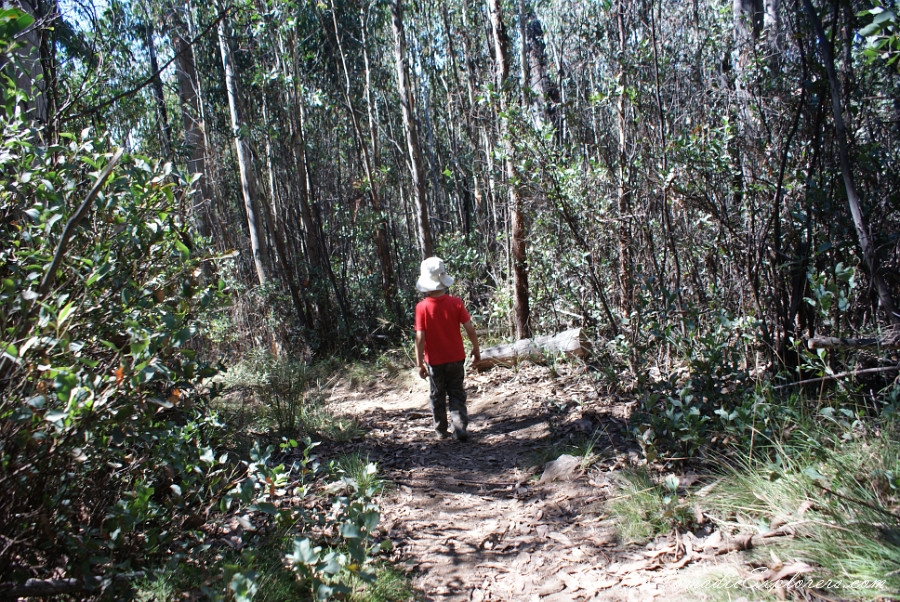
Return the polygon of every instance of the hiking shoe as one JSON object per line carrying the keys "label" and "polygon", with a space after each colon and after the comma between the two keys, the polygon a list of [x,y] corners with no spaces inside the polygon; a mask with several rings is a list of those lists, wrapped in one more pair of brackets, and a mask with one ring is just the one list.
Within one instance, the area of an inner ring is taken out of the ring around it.
{"label": "hiking shoe", "polygon": [[465,441],[468,439],[468,435],[466,431],[466,425],[465,420],[458,412],[453,412],[451,415],[451,421],[453,429],[453,435],[456,440],[461,441]]}
{"label": "hiking shoe", "polygon": [[436,430],[434,435],[437,439],[442,440],[450,438],[451,434],[448,431],[444,430]]}

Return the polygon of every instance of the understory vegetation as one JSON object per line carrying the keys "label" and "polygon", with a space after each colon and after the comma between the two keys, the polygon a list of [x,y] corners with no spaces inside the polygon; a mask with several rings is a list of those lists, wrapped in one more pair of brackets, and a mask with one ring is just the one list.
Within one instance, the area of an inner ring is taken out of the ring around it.
{"label": "understory vegetation", "polygon": [[[0,597],[167,600],[414,600],[407,574],[389,563],[391,543],[379,529],[382,497],[390,486],[367,456],[321,457],[324,443],[356,442],[368,436],[360,421],[333,413],[326,400],[334,383],[393,378],[414,365],[412,319],[420,260],[442,256],[486,346],[577,328],[584,343],[583,376],[598,396],[628,406],[627,435],[641,450],[621,474],[608,510],[618,518],[622,545],[637,545],[659,536],[714,529],[736,541],[764,540],[753,559],[778,557],[783,569],[839,581],[823,592],[855,600],[900,592],[900,309],[900,40],[896,3],[880,0],[699,0],[695,2],[552,0],[420,3],[359,0],[97,1],[17,0],[0,12]],[[573,440],[549,441],[536,464],[568,452],[588,471],[608,453],[602,429]],[[555,371],[572,359],[550,352],[543,358]]]}

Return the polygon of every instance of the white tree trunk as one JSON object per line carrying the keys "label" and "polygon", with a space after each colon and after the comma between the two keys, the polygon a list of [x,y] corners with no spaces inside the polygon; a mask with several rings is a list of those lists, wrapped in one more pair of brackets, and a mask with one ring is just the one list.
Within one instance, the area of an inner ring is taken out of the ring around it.
{"label": "white tree trunk", "polygon": [[255,207],[256,179],[251,162],[252,158],[249,147],[242,133],[243,125],[239,111],[239,94],[229,46],[226,36],[226,20],[222,19],[218,26],[218,34],[225,75],[231,120],[242,184],[242,191],[249,230],[251,246],[255,268],[260,285],[265,285],[268,279],[266,268],[266,256],[263,244],[264,239],[261,224],[257,218]]}

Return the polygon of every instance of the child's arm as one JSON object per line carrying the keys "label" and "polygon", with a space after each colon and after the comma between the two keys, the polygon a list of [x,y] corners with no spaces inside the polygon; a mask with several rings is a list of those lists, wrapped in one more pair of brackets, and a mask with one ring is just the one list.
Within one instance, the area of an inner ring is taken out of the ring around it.
{"label": "child's arm", "polygon": [[478,337],[471,320],[470,320],[462,324],[472,345],[472,356],[475,363],[479,362],[481,358],[480,353]]}
{"label": "child's arm", "polygon": [[428,377],[427,367],[424,361],[425,332],[417,330],[415,334],[415,348],[417,364],[420,378],[424,379]]}

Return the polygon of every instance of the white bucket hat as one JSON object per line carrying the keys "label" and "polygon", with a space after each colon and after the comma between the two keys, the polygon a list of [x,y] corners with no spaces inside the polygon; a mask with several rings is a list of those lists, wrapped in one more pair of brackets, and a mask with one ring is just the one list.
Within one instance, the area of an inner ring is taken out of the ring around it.
{"label": "white bucket hat", "polygon": [[450,287],[454,282],[454,278],[448,275],[446,269],[444,262],[438,257],[431,257],[422,261],[420,269],[420,276],[416,284],[417,290],[421,292],[432,292]]}

